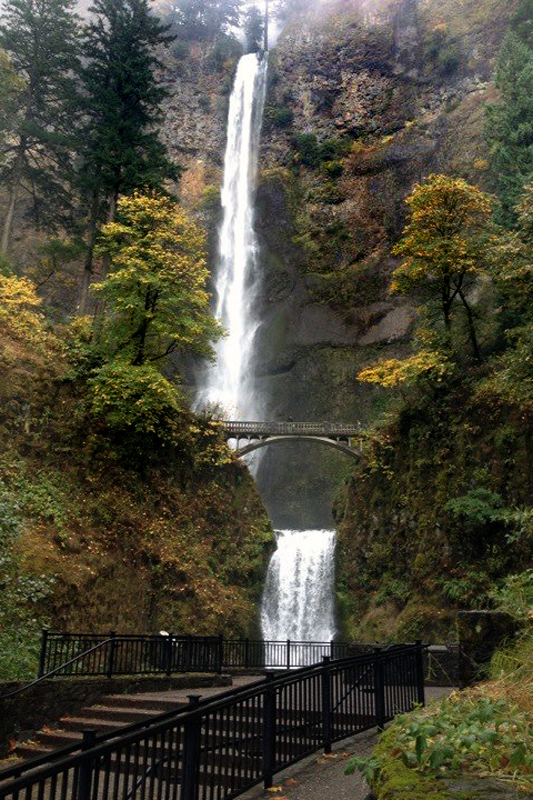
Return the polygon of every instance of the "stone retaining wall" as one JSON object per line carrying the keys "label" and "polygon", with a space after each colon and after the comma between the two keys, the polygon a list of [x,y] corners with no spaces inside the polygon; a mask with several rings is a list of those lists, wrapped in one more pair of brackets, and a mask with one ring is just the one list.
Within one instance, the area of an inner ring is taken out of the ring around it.
{"label": "stone retaining wall", "polygon": [[[63,715],[74,714],[84,707],[96,704],[106,694],[124,694],[186,689],[193,689],[217,686],[231,686],[232,682],[231,677],[216,675],[181,674],[173,677],[156,677],[152,676],[104,678],[100,677],[52,679],[46,680],[25,691],[11,699],[0,701],[0,757],[9,752],[10,742],[14,739],[29,738],[44,725],[56,723]],[[23,686],[28,682],[0,682],[0,697]]]}

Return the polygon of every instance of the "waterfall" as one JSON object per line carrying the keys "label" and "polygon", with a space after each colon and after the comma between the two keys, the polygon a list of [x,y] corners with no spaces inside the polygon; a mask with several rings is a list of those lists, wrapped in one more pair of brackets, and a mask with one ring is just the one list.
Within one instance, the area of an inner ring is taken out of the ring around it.
{"label": "waterfall", "polygon": [[265,584],[261,612],[262,633],[265,639],[277,641],[284,640],[330,642],[335,635],[333,582],[334,572],[335,532],[325,530],[277,531],[277,548],[270,561]]}
{"label": "waterfall", "polygon": [[216,316],[226,330],[226,336],[219,341],[215,349],[216,360],[206,371],[198,399],[198,407],[217,406],[232,418],[248,420],[256,419],[258,412],[252,377],[252,358],[254,338],[259,322],[253,316],[258,284],[256,265],[257,244],[253,224],[253,199],[258,160],[258,153],[266,90],[267,57],[249,53],[240,59],[230,100],[222,195],[223,220],[219,235],[219,259],[215,285],[217,301]]}
{"label": "waterfall", "polygon": [[[255,310],[259,283],[257,272],[257,244],[254,228],[254,194],[258,163],[260,135],[266,94],[267,56],[249,54],[240,59],[230,100],[222,195],[223,218],[219,234],[218,266],[215,276],[216,314],[228,334],[215,347],[215,360],[203,373],[197,400],[197,408],[216,406],[232,419],[248,420],[260,419],[261,403],[255,392],[253,377],[254,340],[259,321]],[[263,636],[269,640],[330,641],[334,635],[333,579],[334,575],[334,532],[328,531],[278,531],[278,546],[268,570],[261,611]]]}

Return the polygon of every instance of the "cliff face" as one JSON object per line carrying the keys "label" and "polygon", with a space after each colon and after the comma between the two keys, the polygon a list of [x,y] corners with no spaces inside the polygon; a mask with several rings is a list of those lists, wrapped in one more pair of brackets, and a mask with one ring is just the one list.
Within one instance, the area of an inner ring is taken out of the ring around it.
{"label": "cliff face", "polygon": [[[270,54],[269,79],[257,196],[256,225],[261,247],[260,266],[263,284],[259,313],[262,323],[257,336],[257,384],[265,400],[264,417],[278,419],[348,421],[373,419],[383,402],[380,392],[357,384],[356,374],[379,355],[401,355],[408,343],[414,311],[407,301],[388,294],[389,277],[394,264],[390,251],[404,224],[404,199],[416,181],[435,170],[451,172],[483,185],[487,162],[481,138],[485,105],[494,92],[491,81],[496,54],[514,4],[499,0],[394,0],[362,4],[343,0],[292,21]],[[170,66],[168,78],[173,94],[168,113],[167,138],[175,158],[187,167],[180,189],[184,202],[200,216],[210,233],[213,264],[214,259],[227,105],[237,53],[221,59],[193,45],[187,67]],[[261,491],[277,524],[299,526],[331,524],[330,503],[340,481],[352,468],[343,455],[312,445],[289,443],[265,450],[257,473]]]}
{"label": "cliff face", "polygon": [[[382,403],[380,393],[357,384],[355,375],[378,356],[396,356],[406,348],[414,313],[407,301],[388,295],[389,278],[394,262],[389,253],[404,223],[404,199],[418,179],[434,171],[453,172],[482,185],[487,164],[481,137],[485,105],[493,92],[491,81],[496,54],[512,8],[500,0],[482,3],[398,0],[377,11],[358,11],[351,2],[339,3],[321,14],[296,20],[282,36],[271,59],[257,211],[264,279],[263,325],[259,337],[259,379],[266,398],[267,417],[340,421],[371,420]],[[289,444],[267,452],[259,472],[263,491],[274,518],[285,524],[327,524],[328,500],[350,466],[343,457],[317,447]]]}

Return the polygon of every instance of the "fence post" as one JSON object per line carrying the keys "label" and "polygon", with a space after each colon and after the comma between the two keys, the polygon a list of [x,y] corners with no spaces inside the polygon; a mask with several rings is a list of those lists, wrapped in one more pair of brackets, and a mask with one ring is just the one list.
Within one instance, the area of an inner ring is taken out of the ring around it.
{"label": "fence post", "polygon": [[42,677],[45,673],[45,669],[47,652],[48,636],[49,632],[47,629],[43,629],[41,639],[41,647],[38,672],[38,677]]}
{"label": "fence post", "polygon": [[249,660],[250,662],[249,653],[249,640],[247,637],[245,640],[245,663],[244,665],[246,669],[248,669],[250,665]]}
{"label": "fence post", "polygon": [[331,684],[331,669],[329,656],[323,656],[323,666],[321,675],[322,725],[323,747],[326,754],[332,753],[332,707]]}
{"label": "fence post", "polygon": [[107,677],[110,678],[113,676],[115,656],[116,640],[116,631],[110,631],[109,636],[110,641],[109,646],[109,652],[107,664]]}
{"label": "fence post", "polygon": [[379,731],[383,731],[385,724],[385,697],[384,674],[384,665],[383,656],[380,648],[374,648],[374,697],[376,725]]}
{"label": "fence post", "polygon": [[166,675],[170,677],[172,673],[173,659],[173,638],[172,633],[168,633],[168,638],[166,651]]}
{"label": "fence post", "polygon": [[264,707],[263,712],[264,716],[263,735],[263,772],[264,788],[268,790],[272,787],[275,765],[276,723],[276,690],[272,684],[275,679],[274,674],[267,674],[266,679],[266,685],[264,697]]}
{"label": "fence post", "polygon": [[185,671],[190,672],[192,663],[192,639],[191,635],[187,635],[186,639],[185,648]]}
{"label": "fence post", "polygon": [[[92,784],[93,762],[92,758],[88,756],[81,761],[79,770],[78,781],[77,800],[89,800],[91,794]],[[96,735],[96,730],[88,729],[82,732],[83,739],[81,748],[82,752],[90,750],[95,745]]]}
{"label": "fence post", "polygon": [[218,639],[217,648],[217,657],[216,670],[218,674],[221,674],[223,670],[224,650],[224,642],[223,635],[219,635]]}
{"label": "fence post", "polygon": [[334,657],[334,640],[331,640],[330,645],[330,657],[333,661]]}
{"label": "fence post", "polygon": [[421,640],[416,640],[416,670],[417,692],[417,701],[421,706],[425,706],[425,690],[424,667],[424,649]]}
{"label": "fence post", "polygon": [[[201,720],[199,716],[191,720],[185,721],[184,730],[183,771],[181,800],[197,800],[198,792],[198,782],[200,746]],[[188,695],[190,709],[191,711],[198,707],[200,699],[200,695]]]}
{"label": "fence post", "polygon": [[287,641],[287,670],[290,670],[291,666],[291,652],[290,654],[291,646],[291,641],[289,638]]}

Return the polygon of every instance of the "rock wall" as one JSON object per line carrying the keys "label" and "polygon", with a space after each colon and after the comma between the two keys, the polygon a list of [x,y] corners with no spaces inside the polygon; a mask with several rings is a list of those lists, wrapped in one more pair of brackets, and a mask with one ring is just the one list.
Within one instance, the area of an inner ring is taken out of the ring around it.
{"label": "rock wall", "polygon": [[[390,253],[404,223],[404,199],[416,181],[434,171],[450,171],[483,185],[487,163],[481,136],[485,105],[495,92],[491,82],[496,54],[514,4],[500,0],[369,0],[365,3],[338,0],[293,20],[270,53],[269,80],[257,197],[257,220],[263,289],[258,312],[262,321],[257,336],[257,385],[264,399],[264,418],[279,419],[369,422],[382,407],[382,394],[357,384],[356,374],[380,355],[396,356],[406,351],[415,312],[407,301],[389,296],[388,285],[394,262]],[[183,202],[201,218],[210,234],[210,255],[214,267],[227,107],[238,52],[224,58],[193,44],[188,58],[169,62],[167,77],[173,96],[168,106],[167,140],[175,159],[187,167],[180,188]],[[346,457],[315,445],[288,443],[264,450],[257,467],[258,484],[276,524],[291,527],[331,525],[331,498],[352,466]]]}
{"label": "rock wall", "polygon": [[[482,3],[399,0],[372,9],[343,1],[320,13],[299,18],[283,34],[270,58],[270,72],[257,207],[257,226],[261,244],[261,267],[264,277],[263,324],[258,336],[258,381],[265,398],[265,416],[277,419],[348,421],[373,419],[381,407],[382,394],[356,383],[357,372],[380,356],[398,356],[407,346],[415,312],[407,301],[388,295],[389,278],[395,262],[389,253],[404,224],[404,199],[416,181],[433,171],[449,171],[483,184],[487,164],[481,137],[484,106],[494,91],[491,82],[495,57],[511,7],[500,0]],[[345,457],[314,445],[288,444],[267,450],[258,470],[261,490],[276,523],[289,526],[330,525],[331,496],[351,467]]]}

